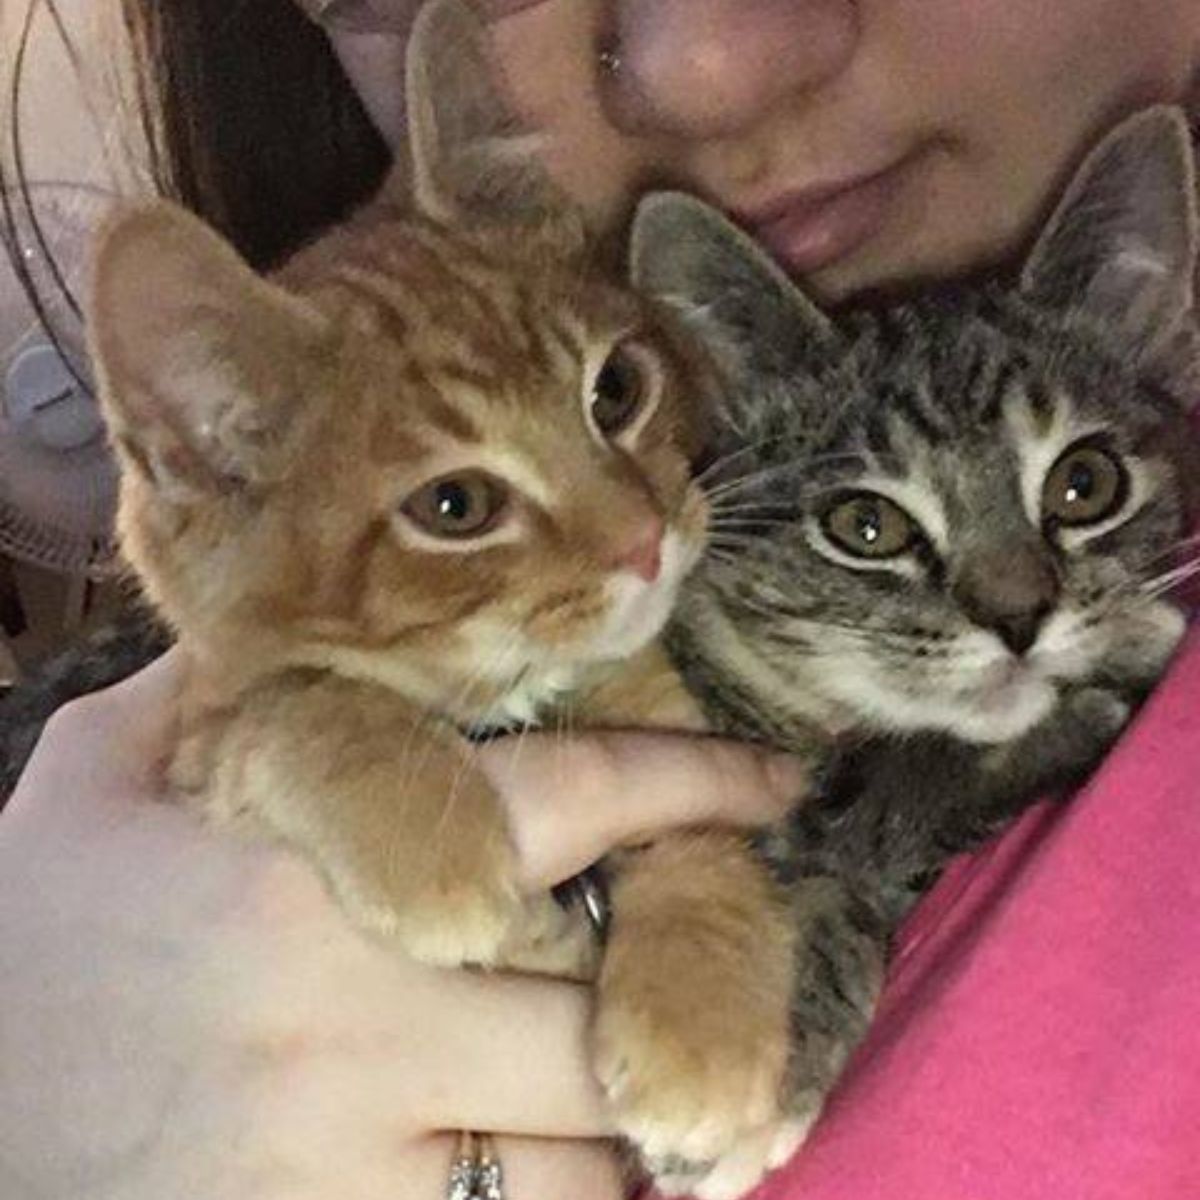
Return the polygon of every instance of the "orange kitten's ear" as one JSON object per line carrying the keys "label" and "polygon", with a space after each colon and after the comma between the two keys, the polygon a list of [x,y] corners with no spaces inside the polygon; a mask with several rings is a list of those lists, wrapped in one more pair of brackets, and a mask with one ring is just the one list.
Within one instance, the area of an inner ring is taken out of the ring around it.
{"label": "orange kitten's ear", "polygon": [[418,208],[427,216],[452,225],[519,223],[528,227],[543,226],[561,242],[583,244],[583,224],[581,216],[544,170],[541,158],[548,148],[542,136],[519,127],[494,81],[494,66],[489,53],[489,30],[469,0],[430,0],[418,16],[409,43],[407,66],[407,105],[414,194]]}
{"label": "orange kitten's ear", "polygon": [[256,275],[225,241],[195,217],[172,205],[159,203],[127,211],[111,221],[101,235],[94,263],[88,318],[89,343],[110,433],[127,466],[139,471],[168,498],[180,502],[269,480],[300,396],[319,359],[325,331],[325,320],[302,302]]}

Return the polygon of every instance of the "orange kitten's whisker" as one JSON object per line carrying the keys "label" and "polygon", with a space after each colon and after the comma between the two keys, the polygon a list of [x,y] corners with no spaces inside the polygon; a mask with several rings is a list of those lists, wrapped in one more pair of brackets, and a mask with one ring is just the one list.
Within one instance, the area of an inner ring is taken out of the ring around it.
{"label": "orange kitten's whisker", "polygon": [[[519,659],[521,650],[516,627],[510,627],[499,640],[498,649],[488,658],[484,659],[468,679],[456,705],[466,705],[474,688],[507,673],[509,665]],[[454,817],[459,796],[467,775],[475,766],[478,753],[478,745],[464,741],[463,754],[450,782],[439,819],[430,832],[430,853],[437,853],[443,833]]]}
{"label": "orange kitten's whisker", "polygon": [[[471,699],[478,689],[490,681],[489,676],[500,670],[518,651],[518,644],[513,636],[517,631],[513,628],[505,632],[509,635],[499,639],[499,647],[490,657],[480,660],[473,671],[467,675],[457,693],[449,701],[445,712],[440,713],[430,709],[424,710],[408,739],[410,744],[427,734],[434,723],[443,721],[457,712],[471,707]],[[434,748],[434,739],[426,737],[423,744],[423,753],[414,760],[407,754],[404,759],[410,762],[407,778],[401,785],[403,797],[416,788],[417,782],[428,767]],[[438,828],[444,825],[449,816],[453,797],[449,795]],[[401,837],[403,823],[397,822],[396,836]],[[393,854],[393,862],[399,856]]]}

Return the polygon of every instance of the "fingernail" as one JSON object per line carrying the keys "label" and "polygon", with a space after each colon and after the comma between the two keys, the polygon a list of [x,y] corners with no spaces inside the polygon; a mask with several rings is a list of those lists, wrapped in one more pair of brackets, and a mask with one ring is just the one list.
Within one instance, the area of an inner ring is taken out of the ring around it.
{"label": "fingernail", "polygon": [[789,801],[798,799],[808,791],[812,778],[810,765],[804,760],[789,754],[776,754],[767,759],[766,768],[767,778],[773,789],[784,799]]}

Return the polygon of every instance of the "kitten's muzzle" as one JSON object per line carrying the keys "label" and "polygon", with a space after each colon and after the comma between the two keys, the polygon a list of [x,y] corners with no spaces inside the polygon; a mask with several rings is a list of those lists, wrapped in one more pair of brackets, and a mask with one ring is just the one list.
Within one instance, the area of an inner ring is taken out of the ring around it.
{"label": "kitten's muzzle", "polygon": [[666,532],[666,524],[658,514],[647,514],[626,536],[613,556],[612,565],[619,570],[628,570],[647,583],[653,583],[661,573],[662,565],[663,543]]}
{"label": "kitten's muzzle", "polygon": [[1023,656],[1036,642],[1043,624],[1056,608],[1061,594],[1061,580],[1057,564],[1045,544],[1022,543],[994,548],[975,554],[963,565],[953,586],[953,596],[968,617],[976,624],[995,633],[1015,656]]}

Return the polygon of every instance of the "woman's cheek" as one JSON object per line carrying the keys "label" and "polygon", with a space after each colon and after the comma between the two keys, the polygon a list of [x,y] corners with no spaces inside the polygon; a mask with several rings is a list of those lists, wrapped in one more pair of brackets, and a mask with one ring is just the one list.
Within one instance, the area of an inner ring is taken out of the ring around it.
{"label": "woman's cheek", "polygon": [[630,203],[652,149],[646,142],[622,136],[606,118],[597,90],[597,43],[599,36],[599,6],[591,0],[541,0],[495,22],[492,32],[495,57],[505,94],[520,122],[545,138],[542,155],[548,169],[564,190],[605,226],[619,220]]}

